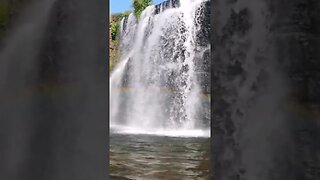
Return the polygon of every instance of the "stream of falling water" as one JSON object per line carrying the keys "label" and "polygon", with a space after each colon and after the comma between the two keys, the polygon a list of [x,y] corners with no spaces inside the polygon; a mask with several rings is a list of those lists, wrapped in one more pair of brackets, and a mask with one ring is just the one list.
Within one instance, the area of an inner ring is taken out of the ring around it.
{"label": "stream of falling water", "polygon": [[[141,134],[151,134],[171,136],[201,136],[208,137],[210,133],[209,102],[210,98],[203,98],[203,88],[198,80],[200,71],[196,64],[196,57],[200,57],[200,62],[204,52],[210,49],[210,44],[202,45],[199,44],[198,34],[203,26],[199,20],[203,14],[201,14],[207,0],[181,0],[180,2],[168,1],[157,6],[153,5],[149,6],[143,11],[138,21],[133,13],[121,21],[121,29],[120,62],[113,71],[110,78],[110,96],[111,100],[110,113],[110,118],[111,132]],[[207,86],[210,82],[206,82]]]}

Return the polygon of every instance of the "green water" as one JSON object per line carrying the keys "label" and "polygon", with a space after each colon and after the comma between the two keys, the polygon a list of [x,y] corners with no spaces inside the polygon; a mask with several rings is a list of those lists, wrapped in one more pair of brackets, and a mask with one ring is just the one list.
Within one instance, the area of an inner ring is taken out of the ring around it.
{"label": "green water", "polygon": [[210,138],[190,138],[170,137],[143,135],[110,134],[110,163],[109,167],[110,171],[110,179],[113,180],[129,179],[144,180],[179,180],[210,179]]}

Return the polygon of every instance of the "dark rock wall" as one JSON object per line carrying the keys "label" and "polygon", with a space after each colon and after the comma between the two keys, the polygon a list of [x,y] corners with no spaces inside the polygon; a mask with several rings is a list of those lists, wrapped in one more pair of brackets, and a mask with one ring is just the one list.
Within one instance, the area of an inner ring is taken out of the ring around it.
{"label": "dark rock wall", "polygon": [[226,1],[216,0],[213,4],[213,27],[214,31],[212,54],[212,88],[213,92],[212,109],[213,143],[212,147],[213,153],[213,179],[230,180],[243,179],[247,180],[302,179],[319,179],[319,149],[319,125],[320,121],[319,110],[320,101],[319,96],[320,81],[319,72],[320,65],[318,61],[319,53],[319,22],[320,18],[318,10],[319,6],[319,1],[287,0],[277,1],[258,0],[254,1],[246,0],[230,0]]}

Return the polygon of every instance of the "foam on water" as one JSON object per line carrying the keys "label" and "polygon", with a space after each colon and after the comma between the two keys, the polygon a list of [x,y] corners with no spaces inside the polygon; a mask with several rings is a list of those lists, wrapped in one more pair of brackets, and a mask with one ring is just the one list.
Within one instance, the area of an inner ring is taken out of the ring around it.
{"label": "foam on water", "polygon": [[112,133],[123,134],[143,135],[165,136],[172,137],[183,137],[188,138],[192,137],[197,138],[209,138],[210,136],[210,130],[196,129],[180,129],[176,130],[164,129],[144,129],[131,127],[127,126],[123,126],[111,125],[111,131]]}

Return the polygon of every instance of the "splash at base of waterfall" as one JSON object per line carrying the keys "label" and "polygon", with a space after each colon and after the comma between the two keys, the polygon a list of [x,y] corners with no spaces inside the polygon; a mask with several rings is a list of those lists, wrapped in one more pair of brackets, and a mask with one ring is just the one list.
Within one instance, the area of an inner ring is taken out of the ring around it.
{"label": "splash at base of waterfall", "polygon": [[111,133],[120,134],[134,134],[139,135],[137,134],[144,135],[162,136],[175,137],[190,137],[209,138],[210,136],[210,130],[196,129],[176,129],[178,130],[170,129],[152,129],[138,128],[126,126],[118,125],[111,125],[110,127]]}

